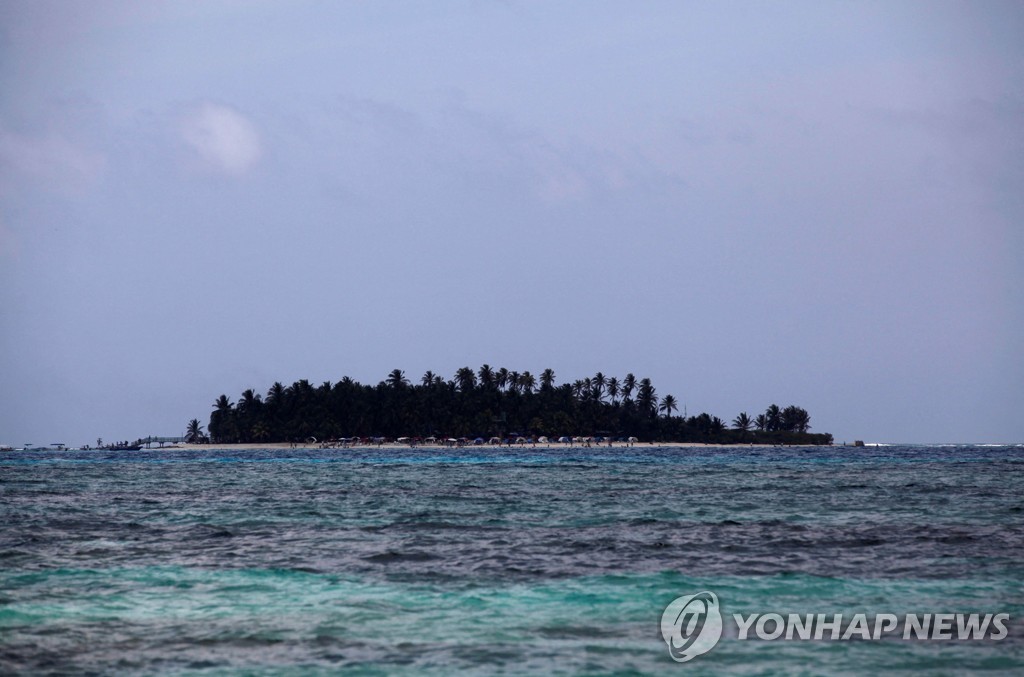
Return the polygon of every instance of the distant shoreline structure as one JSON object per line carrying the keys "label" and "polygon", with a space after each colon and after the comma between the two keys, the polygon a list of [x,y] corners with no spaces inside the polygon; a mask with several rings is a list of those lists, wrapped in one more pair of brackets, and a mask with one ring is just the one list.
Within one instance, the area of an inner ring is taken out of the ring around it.
{"label": "distant shoreline structure", "polygon": [[[340,452],[381,449],[396,450],[407,449],[411,450],[444,451],[477,449],[486,450],[504,449],[513,451],[546,450],[550,451],[561,450],[569,451],[589,447],[579,443],[572,446],[553,442],[530,444],[465,444],[461,446],[453,446],[429,443],[411,445],[397,442],[371,443],[360,443],[349,446],[332,446],[316,443],[298,443],[274,442],[267,443],[177,443],[123,450],[141,453],[152,451],[185,450],[232,451],[280,450],[284,449],[301,450],[319,450],[332,449]],[[638,442],[629,444],[622,442],[592,444],[590,448],[628,449],[632,447],[674,449],[687,449],[710,448],[733,449],[832,446],[838,448],[856,448],[851,444],[780,444],[734,443],[662,442]],[[70,446],[59,449],[51,447],[32,447],[28,448],[0,445],[0,452],[52,452],[56,451],[71,452],[79,451],[98,452],[109,452],[109,449],[86,446],[78,447]],[[869,444],[868,446],[889,446]]]}
{"label": "distant shoreline structure", "polygon": [[578,442],[572,446],[553,442],[530,444],[467,444],[460,446],[452,446],[437,444],[418,444],[412,445],[390,441],[379,444],[371,443],[360,443],[350,446],[338,447],[324,446],[318,443],[205,443],[199,444],[185,443],[161,447],[153,447],[152,451],[179,449],[184,450],[205,450],[246,451],[269,450],[317,450],[332,449],[339,452],[382,449],[391,450],[413,450],[436,451],[470,450],[474,449],[489,450],[529,451],[532,449],[554,451],[563,450],[567,451],[583,448],[602,449],[606,448],[623,449],[634,448],[692,449],[709,448],[732,449],[829,446],[854,448],[852,444],[842,445],[827,445],[805,444],[795,445],[743,443],[737,444],[682,442],[644,442],[628,443],[620,442],[593,444],[589,447]]}

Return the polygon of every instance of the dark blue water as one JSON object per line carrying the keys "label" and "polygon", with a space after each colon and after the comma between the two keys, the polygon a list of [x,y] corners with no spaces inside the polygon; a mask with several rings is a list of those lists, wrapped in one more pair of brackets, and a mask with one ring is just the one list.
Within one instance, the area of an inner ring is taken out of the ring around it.
{"label": "dark blue water", "polygon": [[[949,447],[671,449],[431,450],[420,449],[86,452],[9,452],[0,457],[0,672],[32,674],[336,674],[478,674],[733,673],[743,674],[1024,671],[1024,644],[1015,622],[1024,610],[1024,447]],[[748,642],[725,639],[712,653],[684,666],[671,661],[658,629],[662,611],[673,598],[707,589],[717,592],[727,612],[1007,612],[1012,616],[1010,635],[1002,641]]]}

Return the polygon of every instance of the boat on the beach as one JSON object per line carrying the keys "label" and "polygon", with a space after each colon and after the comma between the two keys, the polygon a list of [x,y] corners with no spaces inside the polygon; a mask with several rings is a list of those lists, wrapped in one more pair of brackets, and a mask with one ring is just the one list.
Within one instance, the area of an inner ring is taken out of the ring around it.
{"label": "boat on the beach", "polygon": [[107,451],[138,451],[142,449],[142,444],[111,444],[98,448]]}

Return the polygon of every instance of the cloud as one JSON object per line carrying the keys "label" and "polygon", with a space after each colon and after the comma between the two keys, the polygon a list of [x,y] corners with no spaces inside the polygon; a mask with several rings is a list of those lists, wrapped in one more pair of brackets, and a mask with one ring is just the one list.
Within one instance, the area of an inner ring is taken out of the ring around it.
{"label": "cloud", "polygon": [[59,134],[52,132],[42,135],[28,135],[11,132],[0,126],[0,176],[5,177],[0,184],[0,193],[6,193],[14,187],[9,183],[17,177],[65,194],[81,193],[93,187],[101,178],[106,168],[106,159],[104,155],[81,147]]}
{"label": "cloud", "polygon": [[262,151],[259,133],[250,121],[232,108],[214,103],[205,103],[185,116],[181,128],[182,138],[199,156],[208,167],[235,176],[243,174],[253,167],[260,159]]}

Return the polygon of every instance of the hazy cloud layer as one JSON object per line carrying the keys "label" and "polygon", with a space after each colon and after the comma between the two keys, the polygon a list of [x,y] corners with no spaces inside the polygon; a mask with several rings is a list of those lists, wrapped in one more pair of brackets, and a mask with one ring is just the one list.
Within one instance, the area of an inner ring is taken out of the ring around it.
{"label": "hazy cloud layer", "polygon": [[240,175],[251,169],[260,159],[262,152],[260,137],[254,125],[245,117],[229,107],[208,102],[199,106],[185,115],[181,127],[182,138],[197,154],[208,167],[231,175]]}

